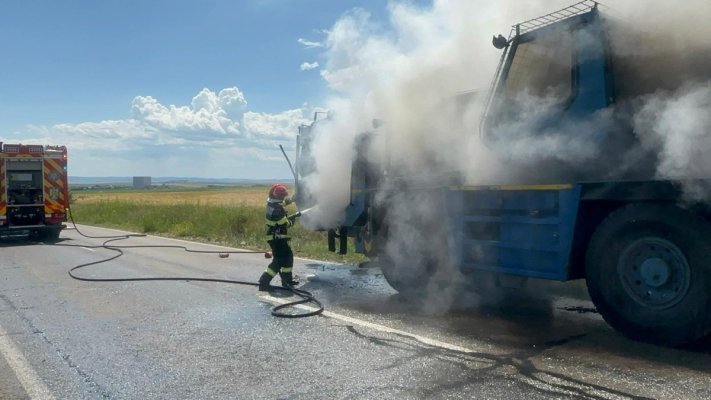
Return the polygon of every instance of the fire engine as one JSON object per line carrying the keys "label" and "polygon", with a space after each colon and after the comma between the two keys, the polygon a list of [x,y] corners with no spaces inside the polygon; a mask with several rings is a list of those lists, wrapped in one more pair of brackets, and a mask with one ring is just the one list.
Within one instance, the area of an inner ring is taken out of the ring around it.
{"label": "fire engine", "polygon": [[63,223],[67,221],[69,202],[67,172],[67,150],[65,146],[6,144],[0,143],[0,236],[6,236],[30,233],[44,240],[57,240],[62,229],[66,227]]}

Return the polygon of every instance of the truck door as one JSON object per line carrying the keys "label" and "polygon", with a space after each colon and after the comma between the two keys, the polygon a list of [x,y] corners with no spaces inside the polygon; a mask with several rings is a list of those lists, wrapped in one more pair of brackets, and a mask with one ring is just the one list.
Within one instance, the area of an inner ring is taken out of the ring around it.
{"label": "truck door", "polygon": [[[613,102],[614,98],[612,80],[607,63],[607,41],[597,7],[588,12],[540,27],[527,28],[524,24],[516,25],[501,63],[499,75],[489,99],[489,106],[483,124],[483,136],[493,142],[510,140],[540,134],[565,131],[576,135],[575,130],[565,129],[590,118]],[[603,139],[604,133],[596,130]]]}

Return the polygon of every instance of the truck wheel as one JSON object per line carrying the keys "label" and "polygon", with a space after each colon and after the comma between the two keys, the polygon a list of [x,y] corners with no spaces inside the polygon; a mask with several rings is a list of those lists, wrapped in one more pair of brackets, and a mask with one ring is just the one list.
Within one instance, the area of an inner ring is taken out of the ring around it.
{"label": "truck wheel", "polygon": [[408,204],[408,207],[396,207],[380,210],[380,214],[371,216],[371,221],[380,221],[372,225],[375,245],[381,269],[386,280],[397,291],[409,298],[420,298],[426,295],[425,291],[442,295],[443,289],[456,289],[460,272],[454,269],[449,260],[450,231],[446,214],[446,194],[441,191],[417,191],[406,195],[402,193],[394,193],[387,200],[387,204]]}
{"label": "truck wheel", "polygon": [[438,265],[437,261],[433,260],[425,261],[421,259],[407,265],[405,262],[396,260],[388,256],[380,255],[378,262],[385,279],[392,288],[407,297],[414,297],[420,295],[426,289],[437,269]]}
{"label": "truck wheel", "polygon": [[692,342],[705,336],[711,332],[711,269],[707,263],[711,248],[711,226],[702,218],[672,205],[660,204],[631,204],[612,213],[598,226],[590,241],[586,256],[586,276],[589,293],[600,314],[611,326],[630,338],[663,345],[676,346]]}

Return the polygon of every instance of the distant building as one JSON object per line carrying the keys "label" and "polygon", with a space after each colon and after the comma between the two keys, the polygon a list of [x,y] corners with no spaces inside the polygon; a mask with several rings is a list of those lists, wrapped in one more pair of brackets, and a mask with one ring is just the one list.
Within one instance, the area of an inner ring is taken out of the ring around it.
{"label": "distant building", "polygon": [[136,188],[150,188],[152,184],[151,183],[151,177],[149,176],[134,176],[133,179],[133,187]]}

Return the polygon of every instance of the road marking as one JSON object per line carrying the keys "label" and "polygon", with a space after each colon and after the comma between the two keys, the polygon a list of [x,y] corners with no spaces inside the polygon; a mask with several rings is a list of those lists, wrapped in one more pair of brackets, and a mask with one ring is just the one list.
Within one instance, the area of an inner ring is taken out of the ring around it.
{"label": "road marking", "polygon": [[[393,334],[407,337],[428,345],[457,352],[468,353],[477,353],[485,351],[489,354],[494,354],[495,347],[487,344],[481,346],[481,349],[476,350],[444,342],[409,332],[389,327],[379,324],[351,317],[341,314],[329,311],[323,311],[321,315],[355,325],[374,330]],[[284,304],[292,302],[294,300],[286,300],[267,295],[257,296],[266,301],[275,304]],[[316,311],[317,308],[304,305],[296,305],[295,307],[308,311]]]}
{"label": "road marking", "polygon": [[32,368],[20,351],[11,340],[4,328],[0,324],[0,351],[10,367],[14,372],[19,381],[26,392],[31,399],[42,399],[51,400],[55,399],[39,376]]}

